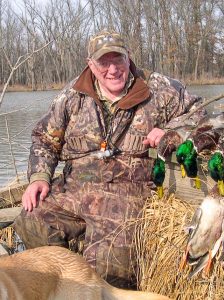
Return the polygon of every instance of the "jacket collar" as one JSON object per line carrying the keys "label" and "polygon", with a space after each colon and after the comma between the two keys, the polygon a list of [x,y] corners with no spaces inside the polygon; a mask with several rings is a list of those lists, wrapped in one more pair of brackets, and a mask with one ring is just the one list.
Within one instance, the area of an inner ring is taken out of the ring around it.
{"label": "jacket collar", "polygon": [[[152,93],[152,92],[141,77],[138,76],[136,67],[132,61],[131,61],[130,65],[130,69],[135,78],[135,79],[132,85],[129,89],[127,94],[116,104],[117,107],[123,109],[129,109],[141,103],[150,97],[151,97]],[[88,66],[87,66],[78,78],[73,87],[76,91],[82,93],[82,94],[86,94],[94,99],[96,103],[100,106],[102,106],[102,104],[94,88],[94,83],[95,77]]]}

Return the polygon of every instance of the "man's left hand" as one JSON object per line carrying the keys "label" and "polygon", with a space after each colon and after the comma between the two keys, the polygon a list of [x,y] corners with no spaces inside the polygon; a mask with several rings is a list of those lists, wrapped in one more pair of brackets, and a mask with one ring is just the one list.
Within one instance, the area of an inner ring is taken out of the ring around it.
{"label": "man's left hand", "polygon": [[151,130],[147,136],[147,137],[143,142],[143,144],[148,145],[153,148],[157,147],[158,143],[159,145],[160,140],[165,133],[165,131],[159,128],[153,128],[152,131]]}

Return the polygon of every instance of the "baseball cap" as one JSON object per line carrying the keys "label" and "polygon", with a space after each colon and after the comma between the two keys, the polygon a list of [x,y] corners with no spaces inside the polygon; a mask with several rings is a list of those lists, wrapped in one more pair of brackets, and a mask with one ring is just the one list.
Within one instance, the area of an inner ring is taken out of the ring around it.
{"label": "baseball cap", "polygon": [[128,55],[128,51],[126,46],[124,40],[119,33],[118,33],[114,31],[104,30],[98,33],[90,39],[88,47],[88,57],[96,60],[98,59],[105,54],[111,52],[117,52],[123,54]]}

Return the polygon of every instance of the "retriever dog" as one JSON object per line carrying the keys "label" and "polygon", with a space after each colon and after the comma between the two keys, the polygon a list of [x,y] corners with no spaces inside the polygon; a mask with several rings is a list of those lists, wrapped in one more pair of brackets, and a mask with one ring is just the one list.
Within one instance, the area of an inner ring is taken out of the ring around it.
{"label": "retriever dog", "polygon": [[45,246],[28,250],[9,256],[0,258],[0,299],[3,300],[89,300],[145,300],[168,300],[168,297],[153,293],[147,292],[134,291],[119,289],[112,286],[105,281],[99,276],[96,273],[80,255],[76,254],[65,248],[54,246]]}

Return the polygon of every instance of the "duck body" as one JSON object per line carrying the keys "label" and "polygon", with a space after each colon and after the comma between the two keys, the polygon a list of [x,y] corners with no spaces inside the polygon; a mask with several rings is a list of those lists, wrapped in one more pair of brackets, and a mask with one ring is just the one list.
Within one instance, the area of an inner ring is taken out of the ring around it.
{"label": "duck body", "polygon": [[[157,188],[163,189],[162,181],[165,179],[165,163],[166,157],[176,150],[176,155],[177,161],[180,165],[183,179],[186,175],[189,177],[194,179],[194,186],[200,190],[201,184],[198,174],[197,158],[199,153],[204,149],[211,150],[217,149],[218,142],[224,150],[224,113],[214,117],[206,115],[200,120],[197,126],[194,124],[180,126],[167,131],[161,139],[157,148],[157,159],[154,165],[154,169],[152,173],[152,178]],[[222,193],[224,196],[224,183],[222,187],[223,191]]]}
{"label": "duck body", "polygon": [[193,217],[192,222],[190,226],[190,236],[188,241],[189,255],[189,259],[194,260],[205,255],[206,253],[214,247],[216,241],[221,237],[223,228],[224,214],[224,206],[220,202],[219,198],[217,198],[210,196],[204,198],[202,203],[195,213]]}
{"label": "duck body", "polygon": [[157,190],[159,198],[163,197],[164,192],[163,188],[163,184],[165,177],[165,163],[166,157],[172,153],[176,148],[179,143],[183,141],[181,137],[177,132],[173,130],[170,130],[165,133],[161,139],[157,148],[157,157],[155,160],[154,165],[152,171],[152,179],[157,188]]}
{"label": "duck body", "polygon": [[220,151],[216,151],[211,157],[208,162],[208,169],[209,173],[213,180],[217,182],[218,184],[219,194],[222,196],[224,196],[224,182],[223,184],[224,176],[224,158],[221,152]]}
{"label": "duck body", "polygon": [[198,171],[197,160],[197,155],[193,154],[190,154],[183,162],[183,166],[185,170],[188,177],[192,178],[196,178],[197,176]]}
{"label": "duck body", "polygon": [[[196,177],[197,175],[198,168],[197,167],[197,152],[194,147],[193,141],[188,139],[189,140],[187,140],[178,146],[176,153],[176,157],[178,162],[184,169],[187,174],[188,177]],[[186,177],[185,176],[182,171],[182,177]]]}
{"label": "duck body", "polygon": [[[206,149],[208,150],[212,150],[216,149],[221,135],[223,130],[220,125],[218,121],[220,127],[216,126],[213,118],[206,117],[203,120],[195,130],[193,130],[188,139],[184,142],[177,148],[176,155],[177,160],[181,167],[182,177],[188,176],[195,179],[195,187],[199,189],[201,185],[199,177],[197,176],[198,172],[197,159],[198,153]],[[223,186],[223,192],[224,190],[224,184]]]}
{"label": "duck body", "polygon": [[191,139],[187,139],[186,141],[179,145],[176,152],[176,156],[177,160],[180,165],[181,169],[182,178],[184,178],[186,175],[191,178],[194,178],[194,183],[196,188],[200,189],[201,185],[199,177],[197,175],[198,171],[197,160],[198,153],[197,152],[194,144],[192,140]]}
{"label": "duck body", "polygon": [[189,155],[190,155],[192,159],[198,155],[201,151],[205,149],[212,150],[216,149],[219,142],[220,137],[223,133],[224,127],[224,114],[222,114],[214,117],[206,116],[202,118],[195,129],[193,129],[188,137],[177,149],[177,161],[182,165]]}
{"label": "duck body", "polygon": [[224,240],[224,206],[221,197],[212,195],[210,195],[205,197],[200,207],[196,210],[191,223],[188,229],[189,233],[189,237],[187,247],[187,253],[186,257],[187,261],[190,265],[195,265],[194,269],[190,272],[189,277],[191,278],[204,268],[208,274],[211,263],[212,258],[216,255],[220,246]]}
{"label": "duck body", "polygon": [[153,169],[152,172],[152,179],[157,188],[157,190],[159,198],[161,198],[162,197],[164,193],[163,188],[163,184],[165,177],[165,160],[159,157],[157,157],[154,163]]}
{"label": "duck body", "polygon": [[219,142],[220,138],[224,131],[224,113],[223,113],[216,116],[209,116],[207,115],[202,118],[199,122],[197,126],[191,133],[189,137],[193,141],[195,149],[196,149],[197,153],[199,153],[205,149],[212,150],[218,149],[217,148],[217,146]]}
{"label": "duck body", "polygon": [[217,183],[218,181],[219,180],[223,180],[224,178],[224,159],[222,153],[218,152],[215,152],[211,157],[209,161],[208,162],[208,169],[211,176]]}
{"label": "duck body", "polygon": [[169,130],[163,135],[157,147],[157,153],[159,157],[164,159],[174,151],[176,150],[179,144],[183,142],[183,138],[182,137],[177,131],[173,130]]}

